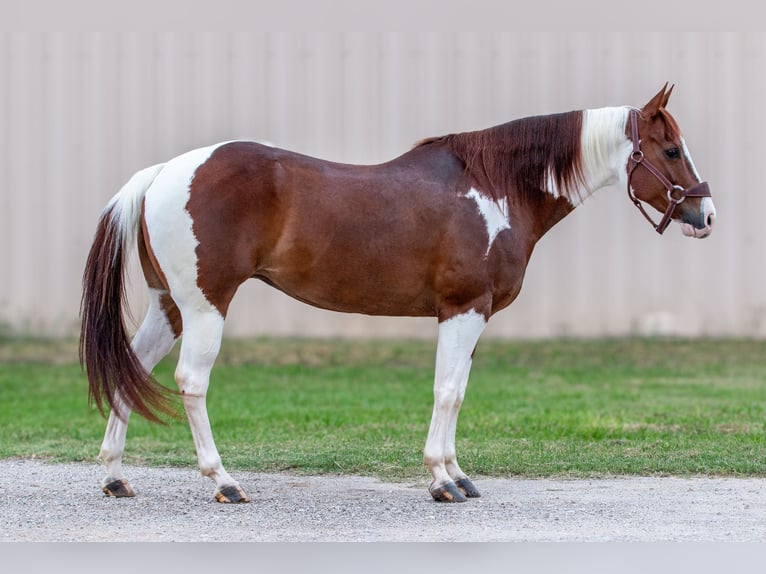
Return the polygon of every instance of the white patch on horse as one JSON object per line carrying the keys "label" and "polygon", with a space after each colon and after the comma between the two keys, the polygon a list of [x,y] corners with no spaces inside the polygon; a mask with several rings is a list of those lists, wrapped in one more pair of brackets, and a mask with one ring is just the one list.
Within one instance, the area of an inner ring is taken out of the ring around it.
{"label": "white patch on horse", "polygon": [[703,219],[707,219],[707,217],[712,215],[714,219],[717,214],[712,198],[708,197],[704,197],[701,201],[700,207],[700,211],[703,215]]}
{"label": "white patch on horse", "polygon": [[698,182],[702,180],[697,170],[693,160],[685,142],[684,138],[681,138],[681,142],[683,153],[691,168],[694,175]]}
{"label": "white patch on horse", "polygon": [[[685,235],[696,237],[702,237],[706,236],[710,233],[712,222],[716,217],[716,211],[712,197],[703,197],[700,202],[700,216],[706,227],[701,230],[691,229],[691,233],[685,231]],[[697,181],[700,182],[701,178],[688,149],[685,139],[682,136],[681,141],[682,151]]]}
{"label": "white patch on horse", "polygon": [[464,398],[472,361],[472,354],[487,322],[483,314],[471,309],[464,313],[453,317],[439,324],[434,387],[434,405],[430,427],[424,451],[424,461],[431,472],[435,487],[465,476],[458,465],[456,457],[455,434],[458,414]]}
{"label": "white patch on horse", "polygon": [[492,199],[481,194],[474,188],[472,188],[464,195],[475,202],[477,209],[482,216],[484,220],[488,237],[488,244],[484,255],[487,256],[497,235],[502,231],[510,228],[508,217],[508,211],[507,200],[504,198],[496,202]]}
{"label": "white patch on horse", "polygon": [[199,242],[194,234],[192,217],[187,209],[191,185],[195,172],[223,142],[211,146],[190,151],[174,158],[168,162],[155,178],[145,195],[144,214],[150,244],[170,289],[171,295],[180,308],[207,309],[212,306],[197,284],[198,263],[196,249]]}
{"label": "white patch on horse", "polygon": [[626,184],[627,178],[626,168],[632,145],[625,132],[625,128],[630,108],[625,106],[583,110],[580,146],[582,174],[582,185],[578,187],[576,194],[570,194],[570,202],[575,207],[587,199],[597,190],[606,186],[618,183]]}
{"label": "white patch on horse", "polygon": [[[554,198],[558,199],[562,195],[553,175],[549,170],[546,180],[546,185],[545,189],[547,193],[551,194]],[[564,197],[572,203],[572,199],[566,196]]]}

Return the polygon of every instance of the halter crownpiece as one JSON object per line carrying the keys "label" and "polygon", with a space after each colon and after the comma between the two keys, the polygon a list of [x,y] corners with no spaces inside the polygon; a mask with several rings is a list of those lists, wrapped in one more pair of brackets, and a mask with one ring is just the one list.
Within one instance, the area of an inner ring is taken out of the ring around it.
{"label": "halter crownpiece", "polygon": [[[670,223],[672,214],[676,207],[688,197],[711,197],[711,193],[707,182],[701,182],[688,189],[670,182],[644,155],[640,147],[640,141],[638,131],[638,110],[630,109],[631,138],[633,149],[629,158],[629,165],[627,191],[629,198],[659,234],[663,234]],[[634,171],[641,164],[660,181],[666,189],[669,203],[663,216],[659,223],[655,224],[652,218],[646,211],[639,200],[632,192],[631,181]],[[679,197],[673,197],[676,193]]]}

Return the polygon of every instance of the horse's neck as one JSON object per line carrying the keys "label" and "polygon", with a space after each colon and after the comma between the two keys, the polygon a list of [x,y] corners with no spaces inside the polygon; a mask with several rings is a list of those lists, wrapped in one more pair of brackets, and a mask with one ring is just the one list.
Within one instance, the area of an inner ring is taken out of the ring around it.
{"label": "horse's neck", "polygon": [[630,107],[610,107],[583,111],[580,146],[581,162],[581,172],[576,182],[576,189],[569,189],[566,195],[560,193],[555,184],[549,179],[547,192],[557,200],[535,205],[532,209],[537,223],[534,227],[533,242],[537,240],[579,205],[601,188],[618,183],[625,184],[627,178],[626,169],[627,162],[632,146],[627,137],[625,129]]}
{"label": "horse's neck", "polygon": [[618,183],[625,183],[627,160],[632,148],[626,134],[626,126],[630,107],[607,107],[590,110],[584,110],[581,143],[582,166],[583,174],[580,198],[585,199],[601,188]]}

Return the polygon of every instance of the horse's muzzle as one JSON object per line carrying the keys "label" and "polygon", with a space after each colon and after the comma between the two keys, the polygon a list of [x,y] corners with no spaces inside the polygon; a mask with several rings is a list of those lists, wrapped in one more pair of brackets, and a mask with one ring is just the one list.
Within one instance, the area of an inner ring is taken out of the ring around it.
{"label": "horse's muzzle", "polygon": [[700,203],[699,213],[694,216],[689,218],[683,217],[681,224],[682,228],[682,232],[685,236],[699,238],[704,238],[710,235],[712,232],[716,217],[716,211],[711,197],[703,197]]}

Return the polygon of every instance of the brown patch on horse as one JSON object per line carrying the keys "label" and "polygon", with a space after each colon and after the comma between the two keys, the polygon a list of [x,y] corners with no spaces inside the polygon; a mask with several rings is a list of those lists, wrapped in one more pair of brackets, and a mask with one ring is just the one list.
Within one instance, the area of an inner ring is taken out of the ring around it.
{"label": "brown patch on horse", "polygon": [[139,258],[144,276],[149,288],[167,291],[169,290],[168,282],[156,258],[154,251],[151,246],[151,242],[146,225],[145,216],[145,199],[141,207],[140,231],[137,235],[137,242]]}
{"label": "brown patch on horse", "polygon": [[225,317],[230,303],[240,284],[253,276],[264,247],[275,243],[283,225],[276,207],[279,201],[275,193],[275,170],[268,147],[252,142],[236,142],[220,146],[195,172],[192,180],[187,210],[192,218],[194,234],[198,241],[196,252],[198,263],[198,285],[207,300]]}
{"label": "brown patch on horse", "polygon": [[[379,166],[362,166],[334,163],[249,142],[235,142],[219,146],[195,172],[187,205],[197,240],[198,286],[211,304],[224,316],[237,287],[250,277],[257,278],[299,300],[324,309],[380,315],[433,316],[438,309],[436,280],[445,280],[439,268],[450,265],[450,258],[460,257],[462,276],[485,289],[480,275],[467,267],[480,264],[486,246],[475,246],[479,255],[467,251],[486,228],[478,211],[467,201],[458,203],[457,179],[464,182],[463,167],[447,149],[420,148]],[[468,211],[477,233],[470,234],[449,224],[458,209]],[[466,297],[467,287],[462,283],[446,290]],[[423,226],[422,221],[438,221],[438,226]]]}
{"label": "brown patch on horse", "polygon": [[[522,284],[517,266],[525,267],[535,240],[573,208],[567,199],[539,191],[527,193],[534,201],[519,199],[515,181],[534,171],[542,178],[547,169],[529,167],[518,174],[505,165],[514,162],[513,149],[502,141],[527,141],[524,147],[535,148],[530,141],[544,121],[518,122],[494,129],[495,135],[470,134],[434,138],[391,161],[375,166],[338,164],[249,142],[221,144],[194,172],[187,206],[197,243],[197,285],[207,300],[224,316],[239,285],[253,276],[301,301],[325,309],[374,315],[437,316],[440,321],[473,308],[488,316],[511,303]],[[485,191],[491,176],[497,196],[508,199],[511,230],[493,239],[501,247],[488,252],[486,223],[475,203],[464,195],[472,187]],[[569,115],[570,144],[554,157],[561,179],[578,170],[562,166],[566,158],[579,157],[579,125],[577,115]],[[453,149],[479,144],[485,139],[492,148],[483,155],[474,152],[473,159],[482,158],[494,167],[483,171],[462,159]],[[504,190],[498,182],[505,181],[509,188]],[[551,140],[567,139],[560,134]]]}
{"label": "brown patch on horse", "polygon": [[152,249],[143,214],[144,206],[142,206],[141,228],[137,237],[139,261],[148,287],[162,292],[160,299],[160,305],[170,326],[175,338],[181,337],[183,329],[180,311],[169,293],[167,281]]}
{"label": "brown patch on horse", "polygon": [[497,200],[505,198],[510,202],[515,194],[527,201],[539,204],[547,190],[550,177],[563,196],[573,200],[583,178],[580,148],[582,121],[582,111],[524,118],[479,131],[467,132],[421,140],[415,147],[424,146],[439,142],[444,142],[464,164],[467,172],[475,179],[483,191]]}

